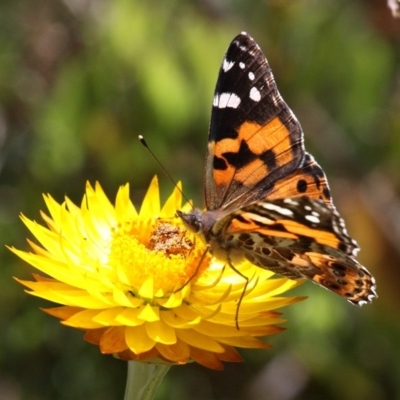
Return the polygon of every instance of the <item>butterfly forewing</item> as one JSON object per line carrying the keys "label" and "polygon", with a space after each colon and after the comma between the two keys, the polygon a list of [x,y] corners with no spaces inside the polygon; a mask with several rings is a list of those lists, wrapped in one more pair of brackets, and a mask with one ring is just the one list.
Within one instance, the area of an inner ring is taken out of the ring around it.
{"label": "butterfly forewing", "polygon": [[270,200],[291,197],[306,196],[315,199],[321,199],[327,204],[333,207],[329,186],[324,172],[311,155],[306,152],[304,161],[300,167],[290,175],[286,176],[274,183],[273,188],[265,194],[265,198]]}
{"label": "butterfly forewing", "polygon": [[275,182],[294,172],[304,161],[303,135],[300,125],[294,115],[279,94],[270,66],[257,44],[246,34],[240,34],[233,40],[226,53],[221,66],[214,96],[210,126],[208,150],[206,159],[205,188],[206,205],[208,210],[223,209],[233,209],[239,205],[255,201],[263,197],[266,192],[272,190]]}
{"label": "butterfly forewing", "polygon": [[301,126],[278,92],[271,70],[265,57],[258,46],[248,34],[242,33],[235,38],[229,46],[222,62],[214,95],[205,172],[205,189],[206,211],[194,210],[188,213],[178,213],[187,227],[201,234],[213,255],[232,266],[237,262],[246,259],[254,264],[291,278],[306,278],[344,297],[354,304],[362,305],[376,297],[375,281],[371,274],[354,258],[358,250],[357,244],[347,233],[344,222],[332,204],[328,183],[324,172],[311,155],[305,152]]}

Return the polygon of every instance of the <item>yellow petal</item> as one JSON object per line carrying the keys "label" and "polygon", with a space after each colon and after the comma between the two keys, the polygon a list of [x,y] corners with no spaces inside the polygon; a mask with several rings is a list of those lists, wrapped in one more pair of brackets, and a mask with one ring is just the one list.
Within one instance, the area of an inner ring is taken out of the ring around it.
{"label": "yellow petal", "polygon": [[141,310],[139,314],[138,313],[138,318],[144,321],[152,322],[157,321],[159,321],[160,317],[159,316],[159,308],[157,307],[153,307],[149,304],[147,304],[143,307],[141,307]]}
{"label": "yellow petal", "polygon": [[216,353],[220,353],[224,351],[223,347],[215,340],[211,337],[200,333],[192,329],[181,329],[177,331],[177,337],[193,347],[199,348],[205,350],[211,351]]}
{"label": "yellow petal", "polygon": [[148,336],[147,331],[144,325],[133,327],[127,327],[125,333],[125,339],[129,349],[137,354],[143,353],[153,348],[156,342]]}
{"label": "yellow petal", "polygon": [[141,297],[150,299],[153,298],[154,294],[154,284],[153,277],[151,276],[149,276],[142,284],[139,290],[139,294]]}
{"label": "yellow petal", "polygon": [[181,205],[182,199],[182,186],[180,182],[178,182],[172,193],[167,200],[162,208],[160,213],[160,217],[165,218],[170,218],[176,215],[177,205],[179,210]]}
{"label": "yellow petal", "polygon": [[138,317],[141,311],[141,308],[125,308],[115,319],[116,322],[122,325],[131,326],[138,326],[143,324],[144,320]]}
{"label": "yellow petal", "polygon": [[158,343],[162,343],[168,345],[175,344],[177,340],[175,332],[175,329],[174,329],[161,320],[158,321],[146,323],[146,329],[148,336]]}
{"label": "yellow petal", "polygon": [[160,204],[159,191],[158,180],[155,176],[151,182],[142,204],[139,215],[143,217],[147,217],[151,218],[158,217],[160,213]]}

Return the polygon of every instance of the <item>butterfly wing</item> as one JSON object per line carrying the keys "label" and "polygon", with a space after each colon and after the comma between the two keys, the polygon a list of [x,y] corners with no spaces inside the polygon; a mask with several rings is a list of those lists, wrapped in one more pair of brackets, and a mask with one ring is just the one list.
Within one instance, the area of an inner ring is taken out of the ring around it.
{"label": "butterfly wing", "polygon": [[231,250],[229,258],[236,256],[231,249],[235,249],[236,254],[239,258],[243,257],[258,266],[291,278],[306,278],[344,297],[352,303],[360,305],[370,302],[376,295],[375,280],[365,267],[359,264],[354,258],[358,250],[356,242],[350,238],[344,226],[344,222],[334,208],[326,204],[321,200],[316,200],[304,197],[266,201],[262,201],[243,207],[227,216],[216,225],[214,229],[219,229],[218,235],[219,239],[218,246]]}
{"label": "butterfly wing", "polygon": [[329,202],[329,190],[325,176],[322,170],[304,150],[302,129],[298,121],[279,93],[270,67],[266,58],[259,47],[249,35],[241,32],[231,43],[225,55],[220,69],[214,96],[208,142],[205,176],[205,193],[207,210],[225,209],[232,210],[244,204],[248,204],[263,198],[307,195],[311,197],[322,198]]}
{"label": "butterfly wing", "polygon": [[346,298],[354,304],[362,305],[376,297],[374,277],[354,259],[358,246],[348,235],[343,221],[332,205],[327,180],[322,169],[304,149],[302,128],[296,118],[279,94],[268,62],[258,46],[245,32],[233,39],[226,53],[221,66],[214,96],[205,171],[205,192],[207,211],[193,210],[188,213],[177,212],[187,227],[203,236],[214,256],[232,265],[245,258],[254,264],[291,278],[306,278]]}
{"label": "butterfly wing", "polygon": [[306,153],[304,161],[300,167],[290,175],[283,177],[274,183],[273,187],[265,196],[268,200],[277,199],[281,199],[289,197],[293,197],[306,196],[310,198],[323,200],[327,204],[333,207],[330,191],[327,179],[323,170],[309,153]]}

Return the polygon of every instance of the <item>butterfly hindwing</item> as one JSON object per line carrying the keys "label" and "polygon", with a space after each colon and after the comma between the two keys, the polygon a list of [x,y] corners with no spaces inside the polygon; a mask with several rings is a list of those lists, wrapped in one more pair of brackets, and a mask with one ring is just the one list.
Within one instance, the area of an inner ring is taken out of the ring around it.
{"label": "butterfly hindwing", "polygon": [[[304,196],[296,198],[289,198],[267,201],[261,201],[245,206],[227,215],[219,225],[215,225],[213,231],[214,237],[224,237],[223,242],[232,235],[236,236],[245,233],[265,238],[264,247],[271,245],[280,247],[285,246],[297,253],[308,251],[323,253],[328,252],[333,249],[350,256],[355,256],[358,251],[358,245],[348,234],[343,220],[334,208],[317,199],[312,199]],[[237,242],[238,246],[245,245]]]}
{"label": "butterfly hindwing", "polygon": [[262,201],[243,207],[225,217],[223,223],[214,225],[219,232],[214,231],[215,236],[221,238],[221,246],[235,249],[230,257],[230,263],[234,257],[245,258],[254,264],[290,278],[305,278],[341,295],[354,304],[369,302],[375,295],[375,281],[368,271],[353,258],[359,249],[356,243],[348,234],[343,220],[334,208],[326,204],[321,200],[316,200],[304,197],[266,201]]}

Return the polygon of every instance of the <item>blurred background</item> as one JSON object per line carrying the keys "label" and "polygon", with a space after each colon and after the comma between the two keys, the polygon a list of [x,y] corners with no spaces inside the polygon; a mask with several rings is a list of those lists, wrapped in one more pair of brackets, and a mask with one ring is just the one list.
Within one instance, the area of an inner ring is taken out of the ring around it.
{"label": "blurred background", "polygon": [[359,259],[377,277],[379,298],[372,304],[359,309],[308,282],[292,293],[310,296],[308,300],[283,310],[288,330],[267,340],[275,346],[269,351],[241,351],[246,362],[226,365],[224,372],[210,371],[198,365],[171,368],[159,391],[158,399],[231,400],[309,400],[400,399],[400,21],[393,19],[384,0],[235,0],[177,0],[173,1],[105,0],[2,0],[0,6],[0,253],[0,400],[122,399],[126,375],[126,363],[99,354],[98,348],[82,341],[82,332],[60,326],[59,321],[38,310],[52,304],[26,295],[12,276],[29,279],[33,270],[5,249],[5,244],[28,250],[25,239],[30,236],[18,218],[20,212],[40,222],[39,210],[45,209],[41,193],[50,193],[60,202],[66,194],[75,202],[81,202],[85,181],[99,181],[112,200],[119,186],[130,181],[133,199],[138,205],[153,175],[159,174],[164,198],[173,187],[136,138],[141,133],[173,177],[183,181],[185,193],[203,207],[203,173],[208,124],[215,82],[222,57],[231,39],[242,30],[249,31],[267,55],[282,95],[302,123],[307,147],[323,166],[329,178],[336,205],[346,219],[349,231],[362,247]]}

